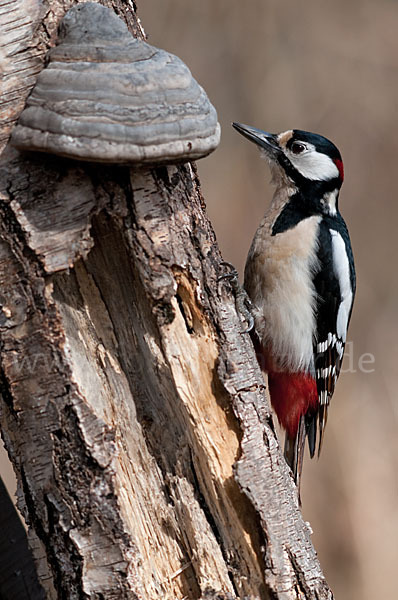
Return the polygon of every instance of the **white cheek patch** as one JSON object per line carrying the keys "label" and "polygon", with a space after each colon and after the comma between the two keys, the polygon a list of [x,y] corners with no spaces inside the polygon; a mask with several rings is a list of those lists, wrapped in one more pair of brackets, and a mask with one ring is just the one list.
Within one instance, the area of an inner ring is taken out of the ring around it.
{"label": "white cheek patch", "polygon": [[306,178],[310,180],[328,180],[340,177],[339,176],[339,171],[336,165],[330,157],[325,154],[317,152],[314,147],[303,154],[299,155],[295,155],[291,152],[289,152],[289,159],[293,166]]}
{"label": "white cheek patch", "polygon": [[350,276],[349,262],[344,241],[342,237],[337,231],[330,229],[332,240],[333,261],[335,272],[339,282],[341,298],[337,316],[336,331],[339,338],[345,342],[348,325],[348,321],[352,304],[353,298]]}

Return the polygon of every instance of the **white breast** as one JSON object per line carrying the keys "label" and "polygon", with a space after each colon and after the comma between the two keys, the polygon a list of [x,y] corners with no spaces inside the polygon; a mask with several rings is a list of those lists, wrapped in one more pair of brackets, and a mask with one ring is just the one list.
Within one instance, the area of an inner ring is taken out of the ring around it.
{"label": "white breast", "polygon": [[270,215],[266,215],[255,236],[248,257],[245,273],[245,287],[254,305],[255,327],[262,343],[270,352],[278,367],[294,371],[302,370],[313,371],[313,343],[316,330],[315,313],[316,293],[312,280],[312,276],[318,265],[317,255],[317,233],[321,216],[312,216],[300,222],[292,228],[272,237],[272,217],[270,223]]}

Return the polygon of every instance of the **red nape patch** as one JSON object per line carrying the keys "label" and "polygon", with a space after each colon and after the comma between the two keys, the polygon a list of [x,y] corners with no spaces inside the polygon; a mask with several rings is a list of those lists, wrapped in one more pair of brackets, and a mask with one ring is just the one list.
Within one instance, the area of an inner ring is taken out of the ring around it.
{"label": "red nape patch", "polygon": [[338,169],[341,181],[343,182],[344,180],[344,168],[343,163],[341,159],[334,159],[334,163],[335,163]]}
{"label": "red nape patch", "polygon": [[285,429],[289,438],[294,439],[297,433],[299,423],[301,416],[306,414],[309,409],[315,411],[318,405],[318,397],[316,381],[310,375],[303,373],[269,372],[268,375],[269,388],[272,405],[276,413],[281,426]]}

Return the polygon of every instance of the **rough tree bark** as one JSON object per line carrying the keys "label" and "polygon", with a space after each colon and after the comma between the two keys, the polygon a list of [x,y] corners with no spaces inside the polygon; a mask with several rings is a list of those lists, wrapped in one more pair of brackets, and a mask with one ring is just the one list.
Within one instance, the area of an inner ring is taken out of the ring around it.
{"label": "rough tree bark", "polygon": [[[29,526],[29,535],[40,579],[48,598],[115,598],[160,599],[230,598],[331,599],[332,595],[326,583],[297,504],[296,491],[274,433],[263,382],[248,335],[243,333],[232,295],[217,284],[221,257],[207,216],[194,164],[138,171],[124,167],[95,166],[44,156],[22,156],[7,146],[2,156],[0,195],[0,304],[1,418],[3,438],[18,479],[18,504]],[[44,52],[53,43],[58,20],[73,1],[8,0],[1,8],[4,79],[0,105],[3,143],[7,138],[42,65]],[[115,0],[105,3],[125,18],[133,34],[142,35],[133,3]]]}

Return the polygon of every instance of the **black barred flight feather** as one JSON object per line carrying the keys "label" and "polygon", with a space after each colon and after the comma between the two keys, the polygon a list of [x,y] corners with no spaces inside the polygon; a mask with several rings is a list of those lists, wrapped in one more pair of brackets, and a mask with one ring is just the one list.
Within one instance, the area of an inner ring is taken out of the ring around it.
{"label": "black barred flight feather", "polygon": [[[314,343],[314,364],[319,400],[319,408],[317,416],[310,417],[310,422],[318,418],[319,424],[319,439],[318,454],[320,451],[327,419],[328,406],[334,390],[340,371],[345,347],[346,335],[351,313],[355,290],[355,272],[353,268],[352,252],[346,225],[338,213],[331,218],[325,216],[319,226],[319,246],[318,250],[319,270],[314,279],[314,283],[317,294],[317,313],[316,317],[317,325],[316,339]],[[309,442],[311,457],[315,450],[315,440],[309,438]],[[311,426],[308,422],[307,429]]]}

